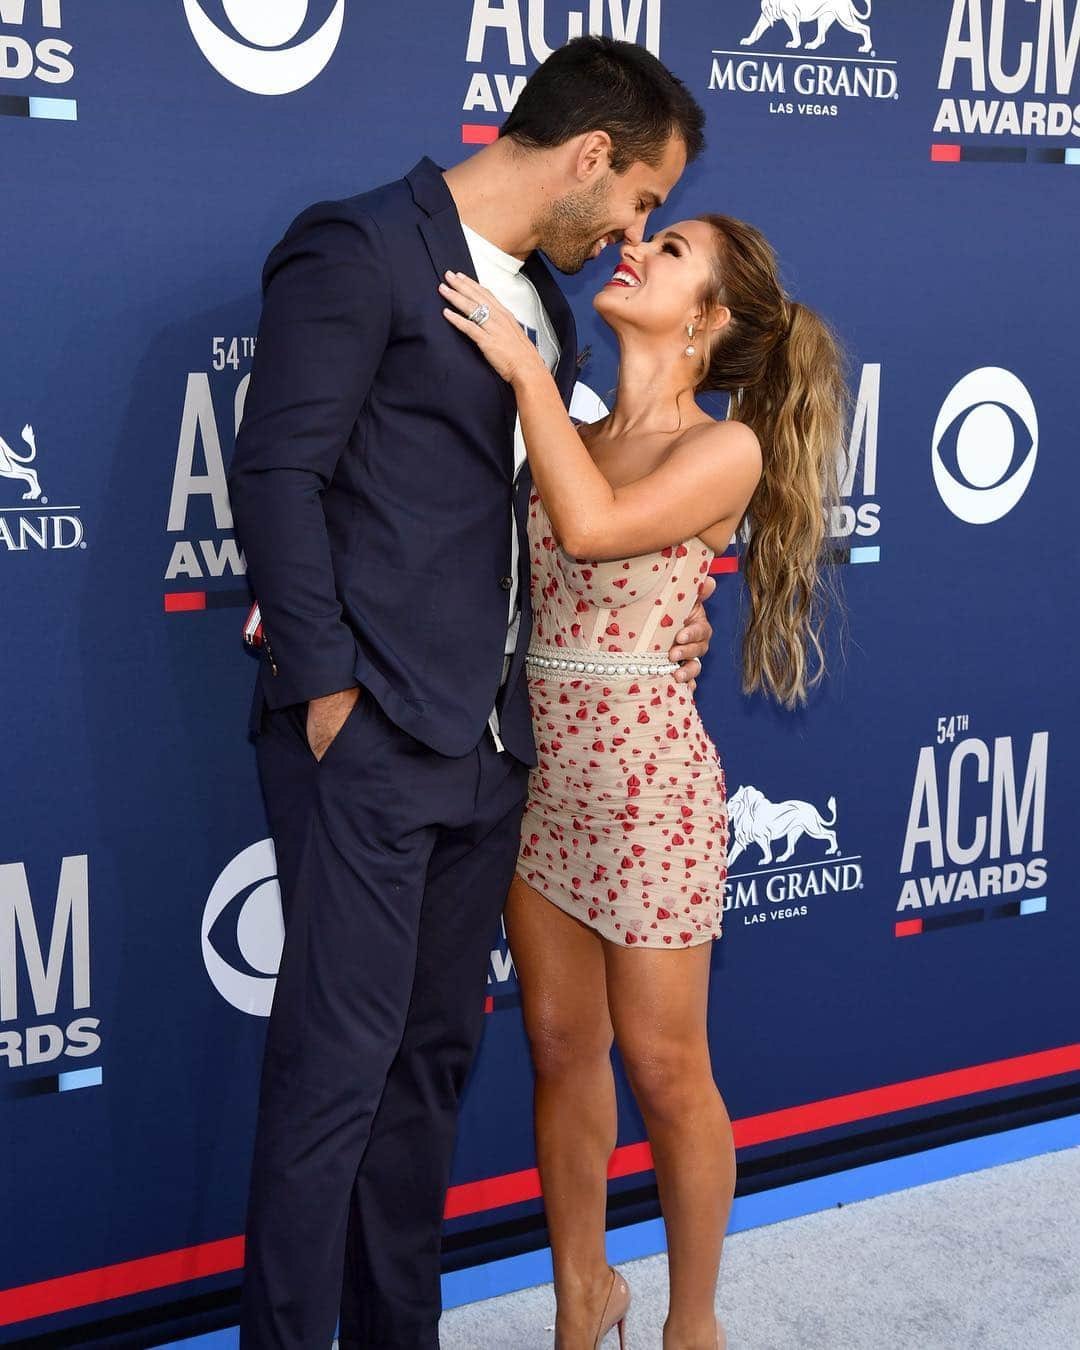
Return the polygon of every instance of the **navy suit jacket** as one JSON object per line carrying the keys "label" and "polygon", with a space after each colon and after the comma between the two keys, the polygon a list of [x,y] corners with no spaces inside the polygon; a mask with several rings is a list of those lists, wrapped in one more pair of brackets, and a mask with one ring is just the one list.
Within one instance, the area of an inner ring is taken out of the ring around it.
{"label": "navy suit jacket", "polygon": [[[361,684],[399,727],[441,754],[460,757],[480,743],[497,692],[502,736],[508,750],[528,764],[536,763],[523,662],[531,631],[527,510],[531,479],[526,465],[514,480],[515,398],[476,347],[446,321],[437,285],[448,268],[476,277],[455,204],[438,165],[426,156],[404,177],[348,199],[316,203],[298,215],[267,257],[263,271],[263,306],[245,409],[228,478],[234,520],[273,659],[262,660],[251,708],[251,729],[258,730],[264,705],[275,709]],[[562,350],[555,380],[568,406],[576,377],[576,333],[571,309],[536,251],[523,264],[551,319]],[[499,692],[507,623],[512,509],[518,532],[521,629],[506,684]]]}

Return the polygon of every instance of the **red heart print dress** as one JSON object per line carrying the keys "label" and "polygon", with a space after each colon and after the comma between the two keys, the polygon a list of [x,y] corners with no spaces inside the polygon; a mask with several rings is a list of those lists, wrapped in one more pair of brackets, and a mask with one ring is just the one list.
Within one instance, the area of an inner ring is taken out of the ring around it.
{"label": "red heart print dress", "polygon": [[531,770],[517,871],[536,891],[613,942],[644,948],[678,948],[721,937],[728,839],[725,769],[686,686],[675,682],[667,655],[715,556],[699,538],[631,559],[597,562],[571,558],[558,544],[538,493],[532,492],[529,509],[533,627],[526,669],[539,763]]}

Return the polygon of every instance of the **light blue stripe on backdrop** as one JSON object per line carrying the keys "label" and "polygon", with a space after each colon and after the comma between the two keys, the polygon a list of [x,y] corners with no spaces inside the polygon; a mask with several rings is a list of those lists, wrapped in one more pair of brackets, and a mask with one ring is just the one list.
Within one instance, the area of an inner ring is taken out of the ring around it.
{"label": "light blue stripe on backdrop", "polygon": [[56,120],[77,120],[77,104],[75,100],[38,97],[29,97],[29,117]]}
{"label": "light blue stripe on backdrop", "polygon": [[102,1084],[102,1066],[97,1066],[80,1070],[64,1072],[58,1075],[58,1091],[64,1091]]}

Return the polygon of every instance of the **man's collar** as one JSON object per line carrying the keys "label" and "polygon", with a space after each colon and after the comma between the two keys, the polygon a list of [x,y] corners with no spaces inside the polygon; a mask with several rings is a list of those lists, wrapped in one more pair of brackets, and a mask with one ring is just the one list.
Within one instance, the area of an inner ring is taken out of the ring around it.
{"label": "man's collar", "polygon": [[[443,175],[442,167],[425,155],[405,176],[416,202],[429,217],[447,210],[453,210],[459,225],[463,225],[456,207],[456,203]],[[482,241],[504,258],[514,258],[519,271],[523,263],[481,235]],[[473,230],[474,235],[480,233]]]}
{"label": "man's collar", "polygon": [[[456,204],[444,177],[442,168],[425,154],[405,176],[416,204],[431,218],[447,210],[452,210],[459,228],[462,223],[457,212]],[[545,271],[535,249],[523,263],[522,270],[526,271],[535,282],[537,272]]]}
{"label": "man's collar", "polygon": [[442,168],[427,156],[423,156],[405,176],[417,205],[431,217],[455,205],[454,200],[444,177]]}
{"label": "man's collar", "polygon": [[476,230],[461,222],[463,231],[470,246],[470,251],[477,247],[494,265],[514,276],[522,270],[524,261],[516,256],[508,253]]}
{"label": "man's collar", "polygon": [[[464,270],[469,268],[471,260],[454,199],[444,178],[442,168],[425,155],[405,176],[417,205],[432,219],[432,225],[422,223],[420,227],[427,241],[436,273],[441,277],[442,270],[452,265]],[[562,351],[558,374],[568,382],[563,394],[567,400],[576,369],[574,354],[569,349],[573,328],[571,309],[538,250],[533,250],[523,263],[522,274],[530,279],[539,292],[541,300],[554,323]]]}

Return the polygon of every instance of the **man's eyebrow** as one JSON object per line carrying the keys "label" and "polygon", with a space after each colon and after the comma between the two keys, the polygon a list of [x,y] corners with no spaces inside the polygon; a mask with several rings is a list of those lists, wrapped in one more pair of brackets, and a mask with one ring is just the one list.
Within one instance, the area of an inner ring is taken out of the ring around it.
{"label": "man's eyebrow", "polygon": [[651,209],[656,209],[660,207],[666,199],[662,198],[653,190],[645,190],[640,194],[644,199],[651,203]]}

